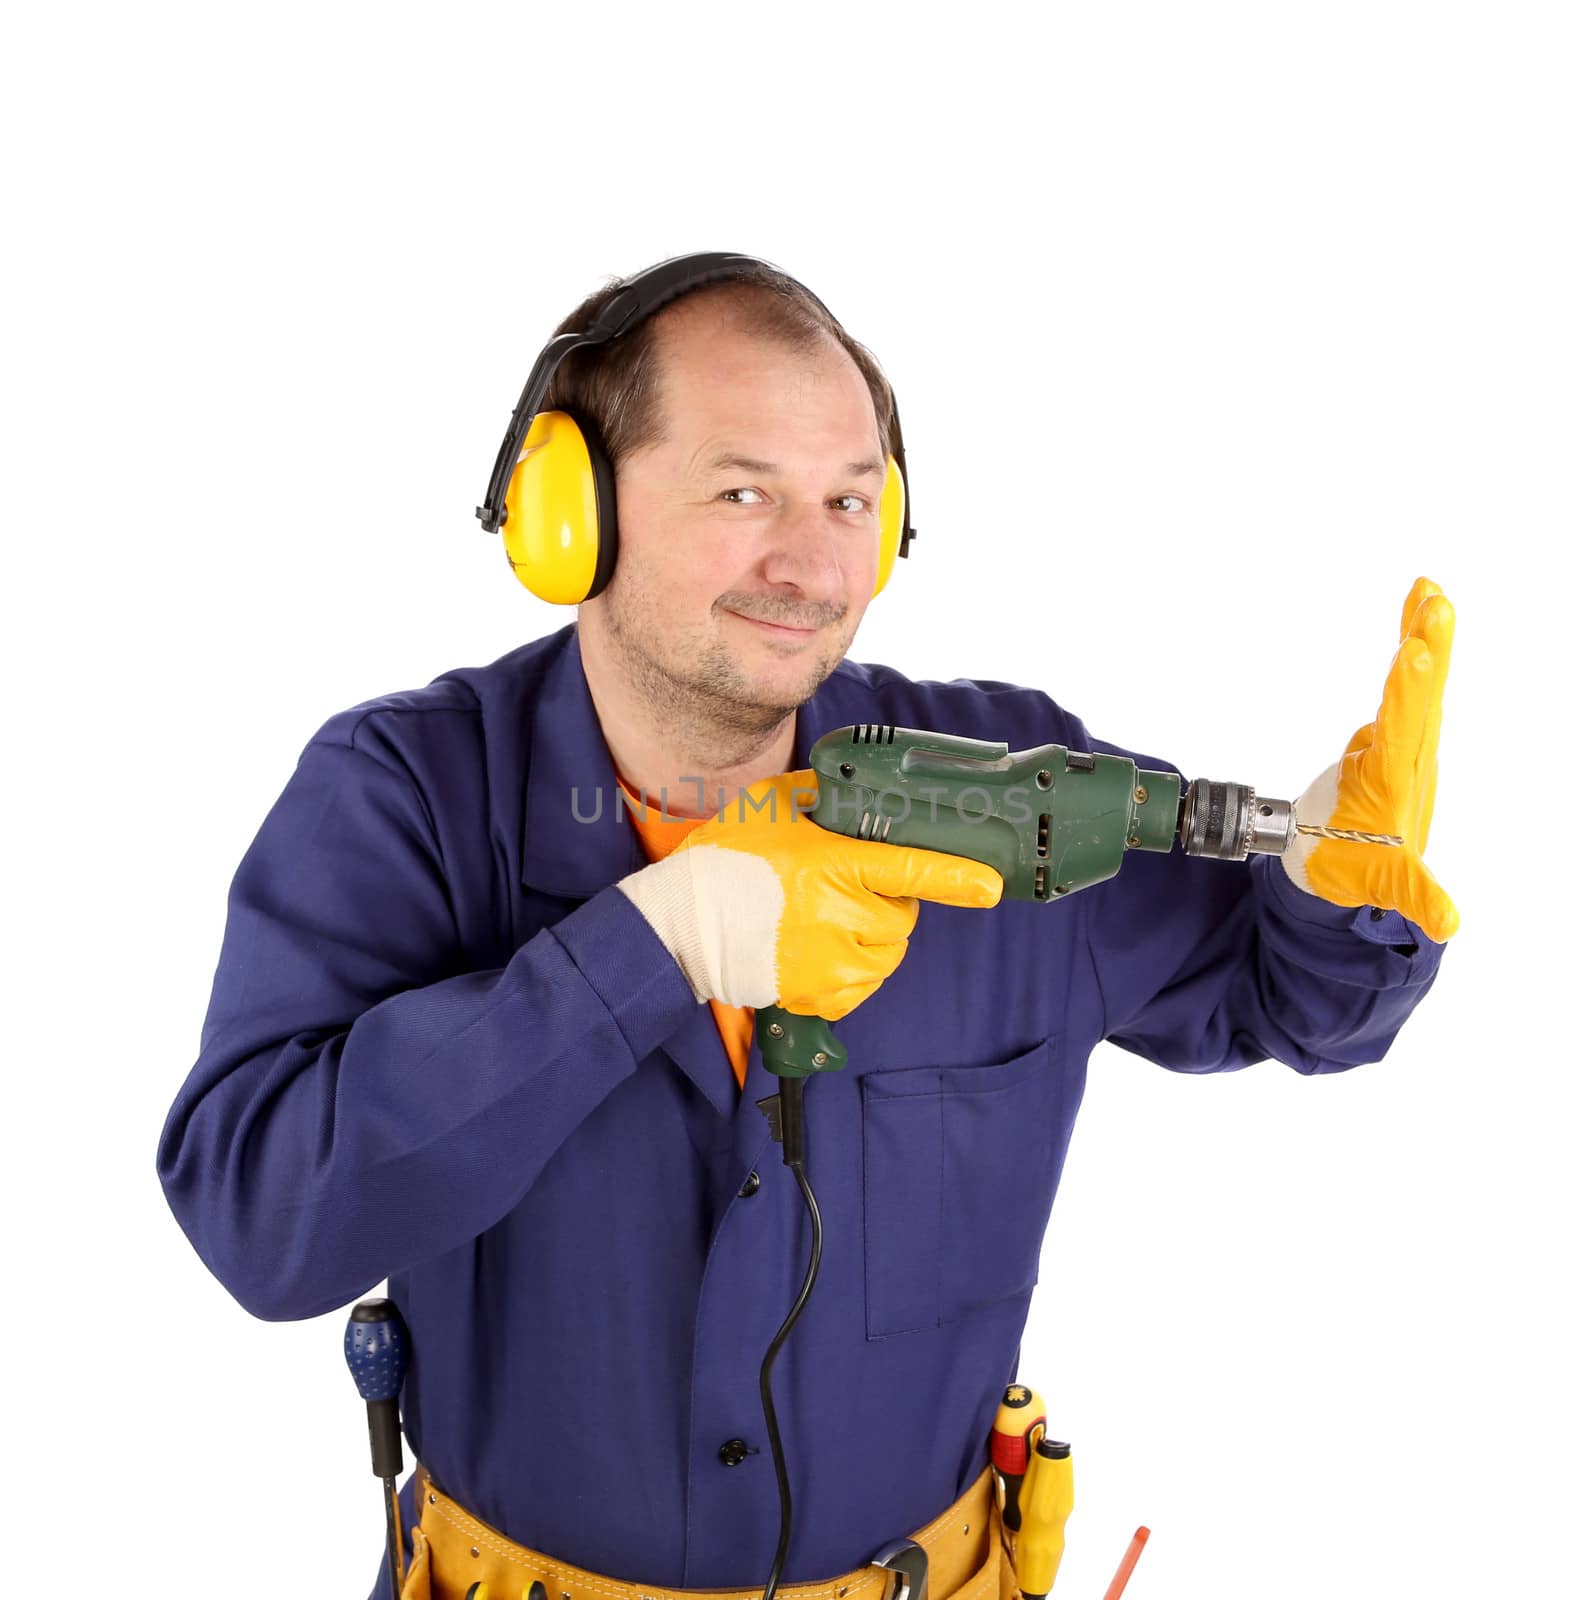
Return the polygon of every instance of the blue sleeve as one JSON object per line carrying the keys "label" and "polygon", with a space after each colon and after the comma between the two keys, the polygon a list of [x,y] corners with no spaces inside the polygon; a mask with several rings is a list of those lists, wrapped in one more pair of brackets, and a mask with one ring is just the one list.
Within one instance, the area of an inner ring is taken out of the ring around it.
{"label": "blue sleeve", "polygon": [[252,1314],[272,1320],[313,1317],[354,1300],[387,1276],[471,1239],[506,1215],[564,1140],[690,1014],[697,1000],[676,964],[628,898],[611,886],[524,943],[502,968],[466,971],[450,885],[424,798],[411,774],[384,754],[319,738],[311,742],[236,871],[199,1057],[171,1108],[158,1145],[157,1168],[171,1208],[207,1267]]}
{"label": "blue sleeve", "polygon": [[[1169,854],[1128,852],[1118,876],[1086,892],[1084,923],[1102,997],[1104,1038],[1169,1069],[1192,1073],[1230,1071],[1272,1058],[1306,1074],[1331,1073],[1383,1058],[1401,1026],[1433,983],[1444,948],[1396,912],[1338,906],[1298,889],[1275,856],[1255,855],[1240,863],[1188,858],[1177,844]],[[1092,739],[1093,751],[1132,757],[1139,767],[1175,772],[1171,764]]]}

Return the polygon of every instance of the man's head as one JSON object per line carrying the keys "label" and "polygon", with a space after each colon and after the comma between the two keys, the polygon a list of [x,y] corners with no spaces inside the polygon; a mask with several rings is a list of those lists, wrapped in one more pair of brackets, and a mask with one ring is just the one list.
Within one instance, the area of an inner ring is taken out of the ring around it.
{"label": "man's head", "polygon": [[[584,640],[595,625],[635,689],[660,702],[689,696],[700,715],[712,701],[728,724],[753,732],[773,726],[811,695],[846,653],[876,584],[880,507],[891,436],[891,393],[874,361],[801,286],[769,269],[688,293],[609,346],[572,352],[557,373],[542,407],[578,412],[598,426],[615,467],[619,548],[615,570],[604,592],[580,607]],[[585,326],[605,290],[567,317],[556,333]]]}

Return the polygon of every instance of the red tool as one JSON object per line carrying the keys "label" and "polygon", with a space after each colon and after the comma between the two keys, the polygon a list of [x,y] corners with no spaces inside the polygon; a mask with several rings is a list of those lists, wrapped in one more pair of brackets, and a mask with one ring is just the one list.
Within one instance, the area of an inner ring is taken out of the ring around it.
{"label": "red tool", "polygon": [[1120,1600],[1126,1586],[1148,1538],[1150,1530],[1145,1526],[1141,1526],[1136,1531],[1103,1600]]}

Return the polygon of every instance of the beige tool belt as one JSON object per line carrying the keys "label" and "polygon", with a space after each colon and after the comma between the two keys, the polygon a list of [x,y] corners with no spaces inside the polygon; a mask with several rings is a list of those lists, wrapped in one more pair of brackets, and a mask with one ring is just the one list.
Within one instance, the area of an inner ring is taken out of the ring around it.
{"label": "beige tool belt", "polygon": [[[414,1478],[421,1521],[414,1531],[414,1555],[401,1600],[464,1600],[472,1584],[480,1584],[475,1600],[522,1600],[531,1582],[542,1581],[549,1600],[761,1600],[764,1588],[690,1590],[610,1578],[559,1561],[513,1542],[451,1500],[421,1469]],[[946,1511],[911,1536],[927,1553],[929,1573],[924,1600],[1017,1600],[1018,1592],[1007,1530],[1003,1527],[991,1469],[986,1469],[971,1488]],[[898,1579],[883,1568],[867,1566],[819,1583],[781,1585],[775,1592],[785,1600],[888,1600]]]}

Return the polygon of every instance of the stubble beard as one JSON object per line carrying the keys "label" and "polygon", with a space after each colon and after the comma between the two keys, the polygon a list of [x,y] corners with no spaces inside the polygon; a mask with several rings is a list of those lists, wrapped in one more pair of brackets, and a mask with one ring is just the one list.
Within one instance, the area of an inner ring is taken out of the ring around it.
{"label": "stubble beard", "polygon": [[622,666],[630,690],[660,729],[699,753],[706,766],[734,766],[751,758],[790,714],[809,699],[845,656],[848,640],[838,640],[817,659],[799,688],[762,690],[749,677],[726,642],[718,637],[691,653],[687,662],[675,662],[659,654],[652,643],[669,632],[654,625],[632,586],[612,581],[604,597],[600,618]]}

